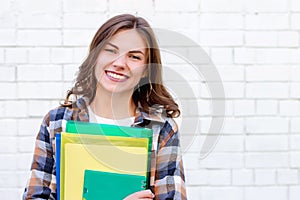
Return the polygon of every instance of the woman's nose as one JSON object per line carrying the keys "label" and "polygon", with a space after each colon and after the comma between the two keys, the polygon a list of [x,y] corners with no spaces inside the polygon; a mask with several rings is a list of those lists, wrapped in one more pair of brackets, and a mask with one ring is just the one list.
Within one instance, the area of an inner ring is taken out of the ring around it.
{"label": "woman's nose", "polygon": [[119,67],[123,67],[123,69],[126,65],[127,60],[126,58],[126,54],[122,54],[120,55],[114,60],[112,64],[114,65],[112,66]]}

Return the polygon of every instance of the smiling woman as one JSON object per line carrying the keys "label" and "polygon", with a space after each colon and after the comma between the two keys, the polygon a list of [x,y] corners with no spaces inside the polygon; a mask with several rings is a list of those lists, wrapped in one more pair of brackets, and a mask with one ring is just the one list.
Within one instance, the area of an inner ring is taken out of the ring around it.
{"label": "smiling woman", "polygon": [[[69,120],[104,123],[131,126],[145,127],[153,129],[153,140],[150,171],[150,186],[148,190],[139,191],[124,198],[128,200],[133,199],[186,199],[185,180],[180,148],[178,128],[173,118],[180,115],[179,108],[163,84],[162,79],[162,71],[160,53],[154,34],[147,21],[140,17],[125,14],[113,17],[101,26],[93,38],[88,56],[81,66],[74,86],[68,93],[64,102],[61,106],[50,111],[45,117],[36,140],[36,144],[33,161],[31,168],[31,175],[22,199],[57,199],[56,195],[55,140],[55,134],[64,131],[63,124]],[[76,101],[70,101],[71,94],[76,97]]]}
{"label": "smiling woman", "polygon": [[95,73],[98,83],[96,95],[99,94],[103,95],[105,93],[109,93],[106,95],[111,95],[111,93],[114,93],[114,98],[124,98],[132,101],[131,97],[135,87],[139,82],[142,76],[146,76],[146,60],[145,56],[146,50],[146,45],[139,33],[133,29],[128,30],[124,30],[119,32],[113,36],[100,52],[96,62]]}

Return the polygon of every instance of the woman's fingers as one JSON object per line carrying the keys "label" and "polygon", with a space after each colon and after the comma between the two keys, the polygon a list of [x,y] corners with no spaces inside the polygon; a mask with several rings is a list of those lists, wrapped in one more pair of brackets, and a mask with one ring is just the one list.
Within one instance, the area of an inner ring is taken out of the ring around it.
{"label": "woman's fingers", "polygon": [[141,200],[151,200],[153,199],[155,195],[151,192],[152,191],[148,189],[148,190],[139,191],[132,194],[126,197],[124,200],[134,200],[138,199]]}

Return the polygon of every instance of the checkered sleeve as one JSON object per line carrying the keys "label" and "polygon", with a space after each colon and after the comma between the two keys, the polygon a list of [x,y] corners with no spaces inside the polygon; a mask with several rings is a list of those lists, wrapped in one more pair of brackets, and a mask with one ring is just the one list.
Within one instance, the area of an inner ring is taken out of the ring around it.
{"label": "checkered sleeve", "polygon": [[186,199],[185,179],[183,166],[181,154],[180,149],[179,134],[177,126],[173,119],[169,119],[165,124],[161,130],[159,138],[158,150],[157,154],[156,167],[155,180],[154,187],[155,199],[164,200],[169,200],[173,199],[180,200]]}
{"label": "checkered sleeve", "polygon": [[53,150],[52,143],[49,132],[49,121],[50,117],[48,113],[43,120],[42,124],[41,124],[39,132],[36,138],[34,153],[31,167],[30,176],[27,185],[23,194],[23,200],[27,200],[31,199],[40,200],[45,199],[49,200],[56,199],[55,194],[56,183],[55,182],[55,170],[53,170],[54,165]]}

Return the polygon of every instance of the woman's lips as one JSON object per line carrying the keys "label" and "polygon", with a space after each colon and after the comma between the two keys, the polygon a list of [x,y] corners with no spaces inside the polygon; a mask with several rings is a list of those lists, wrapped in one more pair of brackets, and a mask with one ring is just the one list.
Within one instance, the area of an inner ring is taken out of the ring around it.
{"label": "woman's lips", "polygon": [[122,82],[128,79],[129,77],[123,74],[111,71],[106,70],[105,73],[110,80],[117,82]]}

